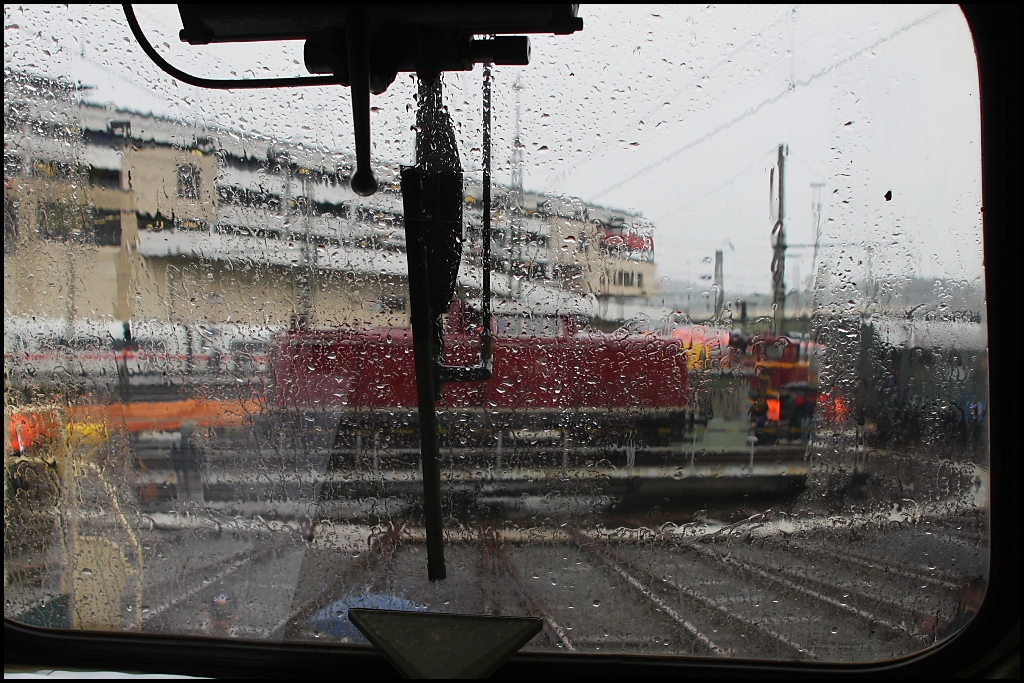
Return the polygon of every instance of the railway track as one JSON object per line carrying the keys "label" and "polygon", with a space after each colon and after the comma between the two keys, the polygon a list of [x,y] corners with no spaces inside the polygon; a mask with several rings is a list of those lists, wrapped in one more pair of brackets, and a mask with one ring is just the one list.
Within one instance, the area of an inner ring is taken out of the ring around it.
{"label": "railway track", "polygon": [[[751,629],[759,632],[765,637],[788,647],[798,657],[817,658],[814,652],[787,636],[774,630],[765,624],[740,613],[687,586],[668,578],[653,570],[641,566],[611,549],[604,548],[577,532],[573,537],[580,546],[605,560],[608,565],[625,577],[626,568],[635,571],[645,579],[643,585],[651,586],[651,590],[659,589],[666,594],[673,592],[693,603],[695,607],[720,614],[740,629]],[[639,583],[634,579],[630,582],[635,585]],[[724,654],[720,650],[714,654]]]}
{"label": "railway track", "polygon": [[[362,474],[328,467],[329,443],[309,447],[310,456],[285,463],[271,443],[255,453],[267,455],[263,479],[236,476],[229,464],[245,456],[241,443],[224,437],[211,454],[208,485],[223,487],[222,497],[142,515],[137,534],[143,549],[141,617],[124,618],[126,629],[139,622],[143,631],[294,640],[339,640],[310,623],[329,606],[357,595],[399,598],[410,608],[441,612],[541,616],[546,626],[527,649],[591,652],[836,661],[887,659],[923,648],[955,620],[964,583],[985,569],[975,562],[985,543],[969,543],[979,522],[966,513],[889,525],[871,522],[839,526],[812,516],[776,524],[768,514],[727,525],[706,523],[663,528],[603,511],[581,514],[608,485],[611,475],[580,484],[584,496],[564,483],[579,479],[580,472],[562,469],[558,446],[550,449],[552,468],[519,469],[524,482],[579,503],[571,515],[535,511],[518,522],[487,512],[485,502],[496,496],[525,501],[507,479],[467,479],[469,489],[486,494],[452,507],[446,530],[449,579],[433,585],[425,579],[424,537],[414,504],[403,504],[402,486],[417,489],[417,477],[368,466]],[[55,538],[34,543],[10,563],[20,574],[10,587],[31,601],[54,568],[32,570]],[[211,632],[207,605],[221,592],[230,594],[238,609],[230,632]],[[354,500],[327,488],[357,480],[378,494]],[[135,441],[135,457],[155,459],[166,445],[150,440],[148,453]],[[115,522],[99,513],[86,524],[97,534]],[[450,493],[470,470],[446,470]],[[364,502],[373,513],[343,507]],[[302,530],[303,519],[316,523],[315,530]],[[676,482],[653,468],[650,476]],[[632,476],[643,471],[638,459]]]}
{"label": "railway track", "polygon": [[[332,639],[308,625],[313,617],[335,602],[356,595],[397,596],[420,610],[541,616],[545,629],[527,648],[545,650],[845,661],[893,657],[927,646],[934,637],[920,626],[927,617],[936,615],[948,622],[957,605],[955,568],[937,567],[947,579],[910,591],[920,569],[895,572],[892,560],[873,562],[863,551],[836,550],[827,532],[774,543],[751,542],[749,537],[710,532],[681,537],[649,529],[625,528],[602,532],[565,526],[476,530],[455,526],[448,537],[449,579],[435,585],[425,580],[422,530],[410,518],[385,527],[343,525],[322,521],[311,540],[284,526],[217,527],[196,519],[189,528],[153,527],[140,539],[145,549],[141,626],[144,631],[298,640]],[[217,593],[228,593],[239,607],[230,633],[212,632],[206,607]],[[905,531],[888,532],[892,541],[906,540]]]}
{"label": "railway track", "polygon": [[[226,544],[223,536],[236,536],[221,532],[220,537],[213,545],[218,548],[238,548],[232,552],[210,553],[197,562],[183,563],[176,558],[151,559],[144,574],[143,590],[148,599],[143,603],[142,630],[149,632],[165,632],[220,636],[267,637],[273,624],[269,623],[283,607],[282,590],[292,593],[284,577],[295,574],[302,557],[302,547],[293,534],[249,533]],[[228,595],[233,614],[231,629],[217,629],[211,624],[208,608],[214,597],[221,594]],[[186,535],[194,544],[197,536],[218,536],[216,531],[197,532],[193,530]]]}
{"label": "railway track", "polygon": [[[710,534],[682,543],[677,538],[651,543],[658,535],[621,530],[617,535],[600,535],[573,529],[457,531],[449,536],[449,579],[444,586],[432,586],[422,579],[422,535],[412,526],[405,528],[389,552],[393,585],[404,597],[428,610],[541,616],[545,631],[527,647],[575,652],[597,651],[776,658],[782,659],[855,660],[897,656],[926,645],[932,636],[919,628],[920,621],[934,613],[921,607],[922,597],[908,593],[904,584],[882,583],[897,576],[880,568],[869,575],[859,573],[863,568],[834,558],[828,568],[835,580],[831,582],[801,570],[796,561],[808,554],[807,546],[790,551],[768,550],[760,560],[730,549]],[[873,582],[880,591],[907,595],[905,601],[850,590],[843,585],[858,580]],[[945,603],[939,609],[951,613],[957,599],[948,589],[938,585],[930,600]],[[458,593],[461,604],[450,598]]]}

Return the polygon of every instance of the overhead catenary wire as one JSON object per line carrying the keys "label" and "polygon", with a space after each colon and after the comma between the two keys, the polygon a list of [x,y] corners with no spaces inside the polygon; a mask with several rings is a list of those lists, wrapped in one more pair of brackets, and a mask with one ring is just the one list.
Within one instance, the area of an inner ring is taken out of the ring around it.
{"label": "overhead catenary wire", "polygon": [[756,166],[764,162],[766,156],[775,154],[777,150],[773,147],[764,152],[740,171],[721,183],[684,204],[681,204],[663,214],[658,214],[658,220],[664,221],[680,213],[688,210],[700,202],[726,188],[751,170]]}
{"label": "overhead catenary wire", "polygon": [[[751,46],[758,43],[766,32],[774,28],[783,21],[791,16],[800,6],[796,5],[764,27],[746,41],[732,50],[718,61],[698,74],[691,77],[682,88],[664,99],[670,101],[686,93],[694,83],[709,77],[725,66],[733,62],[736,56]],[[582,155],[576,161],[564,169],[549,176],[545,183],[546,187],[558,182],[578,167],[590,160],[590,156]],[[646,120],[658,111],[664,105],[657,105],[639,117],[640,122]]]}
{"label": "overhead catenary wire", "polygon": [[688,151],[695,148],[742,121],[758,113],[765,108],[777,103],[798,89],[805,87],[860,57],[872,52],[882,45],[938,16],[948,8],[939,8],[929,13],[837,61],[820,69],[804,79],[790,82],[782,91],[755,104],[721,124],[645,166],[632,174],[592,194],[586,201],[593,203],[599,202],[604,195],[625,186],[657,169]]}

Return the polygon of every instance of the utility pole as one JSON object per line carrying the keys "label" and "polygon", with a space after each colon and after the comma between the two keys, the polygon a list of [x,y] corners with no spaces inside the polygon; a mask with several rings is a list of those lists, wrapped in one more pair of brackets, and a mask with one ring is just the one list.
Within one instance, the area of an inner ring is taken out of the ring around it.
{"label": "utility pole", "polygon": [[784,168],[785,158],[788,154],[788,145],[779,144],[777,165],[778,171],[778,187],[776,193],[774,185],[774,169],[771,178],[772,189],[773,213],[775,220],[771,235],[773,250],[773,255],[771,266],[773,285],[773,301],[775,334],[779,334],[784,323],[785,289],[785,255],[786,245],[784,220],[785,216],[784,193]]}
{"label": "utility pole", "polygon": [[[139,237],[135,196],[131,182],[131,173],[135,166],[130,119],[117,129],[111,126],[112,132],[119,137],[122,156],[122,168],[120,182],[120,219],[121,231],[119,247],[115,262],[117,293],[114,305],[114,317],[122,323],[123,334],[121,339],[115,340],[115,349],[120,348],[120,356],[116,362],[120,399],[125,403],[130,401],[130,377],[128,369],[128,356],[136,346],[132,330],[133,299],[132,294],[133,284],[138,272],[138,258],[136,250]],[[75,273],[71,271],[72,284]]]}
{"label": "utility pole", "polygon": [[[310,323],[312,307],[312,270],[315,266],[311,252],[311,223],[309,213],[309,200],[311,193],[307,168],[299,168],[294,162],[292,154],[288,152],[282,152],[275,155],[282,182],[280,210],[288,227],[289,240],[299,243],[299,258],[293,270],[294,276],[294,294],[292,327],[296,329],[306,329]],[[293,183],[296,179],[293,171],[297,171],[299,187],[294,189]],[[299,218],[296,214],[301,210],[302,230],[299,230]]]}
{"label": "utility pole", "polygon": [[300,168],[298,172],[301,179],[302,205],[304,230],[303,255],[304,281],[302,307],[302,318],[307,326],[312,326],[313,320],[314,302],[317,288],[317,252],[312,220],[314,191],[310,168]]}
{"label": "utility pole", "polygon": [[713,290],[715,298],[714,309],[715,320],[720,321],[724,310],[725,295],[724,290],[724,275],[723,250],[716,250],[715,255]]}
{"label": "utility pole", "polygon": [[815,293],[819,285],[817,276],[818,268],[818,259],[821,231],[822,196],[825,185],[824,183],[811,183],[812,195],[812,216],[814,229],[813,252],[812,266],[814,275],[813,286]]}
{"label": "utility pole", "polygon": [[[509,289],[514,292],[514,280],[513,271],[522,263],[522,224],[524,209],[524,177],[523,173],[525,163],[521,133],[521,92],[523,88],[521,81],[521,75],[518,74],[513,87],[516,93],[516,102],[515,135],[513,144],[511,184],[509,214],[510,212],[509,231],[510,242],[508,246],[509,276]],[[513,253],[516,253],[517,260],[513,263]]]}

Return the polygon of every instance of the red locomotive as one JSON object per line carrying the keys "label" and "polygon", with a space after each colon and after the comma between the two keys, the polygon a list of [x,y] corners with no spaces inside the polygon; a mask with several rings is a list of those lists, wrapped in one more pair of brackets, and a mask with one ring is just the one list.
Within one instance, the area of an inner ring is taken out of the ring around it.
{"label": "red locomotive", "polygon": [[[618,332],[609,334],[578,329],[575,316],[495,316],[492,320],[493,344],[493,372],[489,380],[445,383],[438,404],[442,430],[468,445],[494,443],[495,439],[537,441],[569,438],[574,444],[624,436],[639,446],[667,445],[683,436],[702,418],[687,368],[687,350],[680,340],[667,336]],[[271,347],[275,406],[282,410],[341,415],[339,438],[344,438],[344,427],[380,429],[405,414],[407,427],[415,420],[416,394],[412,336],[409,328],[387,328],[360,332],[325,330],[281,332]],[[461,303],[457,300],[445,320],[444,361],[449,364],[473,364],[479,351],[478,335]],[[404,429],[414,439],[415,431]]]}

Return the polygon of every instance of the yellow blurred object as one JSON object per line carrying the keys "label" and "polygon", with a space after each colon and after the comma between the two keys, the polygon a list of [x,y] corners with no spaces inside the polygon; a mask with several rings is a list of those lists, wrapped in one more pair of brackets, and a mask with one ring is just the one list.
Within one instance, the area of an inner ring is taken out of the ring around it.
{"label": "yellow blurred object", "polygon": [[137,570],[126,561],[124,551],[117,542],[96,535],[76,534],[73,540],[73,552],[69,553],[70,566],[65,568],[66,576],[70,575],[70,581],[65,581],[65,590],[74,597],[71,619],[71,628],[110,630],[119,630],[123,628],[121,613],[122,595],[128,586],[128,576]]}
{"label": "yellow blurred object", "polygon": [[[119,466],[110,459],[110,433],[105,414],[91,414],[88,407],[48,404],[5,408],[5,418],[11,434],[5,446],[5,492],[18,483],[19,495],[5,496],[4,521],[32,522],[39,530],[44,552],[53,541],[62,549],[61,593],[69,599],[69,624],[71,628],[117,630],[125,628],[122,605],[129,604],[134,628],[141,628],[142,551],[123,504],[133,504],[132,500],[122,500],[118,489],[109,480]],[[63,525],[57,525],[52,510],[62,510]],[[86,509],[99,501],[99,508]]]}
{"label": "yellow blurred object", "polygon": [[71,445],[97,445],[109,441],[109,433],[106,425],[101,422],[95,421],[75,421],[66,423],[66,428],[67,436]]}

